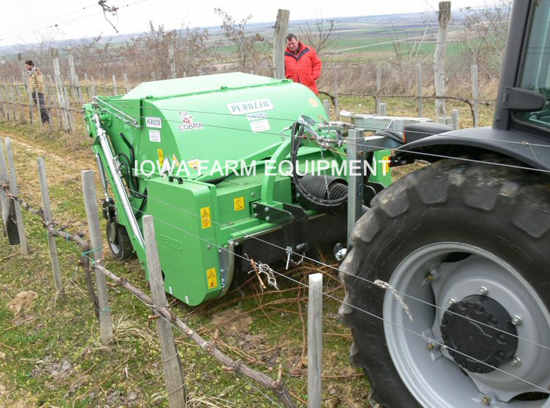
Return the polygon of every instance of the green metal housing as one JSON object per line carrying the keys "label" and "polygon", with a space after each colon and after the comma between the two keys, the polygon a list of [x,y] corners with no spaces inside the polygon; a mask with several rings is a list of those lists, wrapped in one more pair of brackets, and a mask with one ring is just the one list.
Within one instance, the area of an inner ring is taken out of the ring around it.
{"label": "green metal housing", "polygon": [[[119,171],[126,184],[126,193],[140,229],[143,214],[153,214],[160,259],[167,292],[190,305],[196,305],[225,293],[231,280],[226,248],[241,243],[249,236],[275,229],[278,225],[255,214],[254,205],[260,203],[276,209],[288,204],[298,205],[290,177],[277,171],[282,161],[281,169],[289,168],[286,161],[291,150],[290,126],[304,114],[322,123],[329,120],[321,102],[308,88],[290,81],[239,73],[223,74],[143,83],[124,96],[99,97],[91,104],[85,105],[85,115],[90,136],[94,138],[93,150],[99,157],[108,182],[113,186],[115,176],[109,170],[105,153],[98,139],[96,115],[106,133],[113,154],[117,156]],[[340,164],[344,160],[345,151],[331,152],[307,141],[299,152],[300,163],[317,161],[322,157]],[[144,247],[129,228],[130,220],[121,205],[120,193],[111,187],[116,205],[117,222],[126,227],[135,250],[145,269],[146,265]],[[383,176],[379,166],[376,176],[370,179],[388,185],[392,176]],[[379,159],[388,154],[375,152]]]}

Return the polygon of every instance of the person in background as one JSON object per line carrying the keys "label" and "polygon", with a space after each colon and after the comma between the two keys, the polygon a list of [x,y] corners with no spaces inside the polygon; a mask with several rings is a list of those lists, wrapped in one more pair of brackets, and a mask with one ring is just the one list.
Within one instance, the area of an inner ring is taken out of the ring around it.
{"label": "person in background", "polygon": [[316,52],[312,47],[304,45],[294,34],[288,34],[286,38],[287,47],[285,51],[285,75],[287,79],[291,79],[295,82],[300,83],[308,87],[317,95],[319,94],[316,82],[321,75],[322,63]]}
{"label": "person in background", "polygon": [[29,87],[32,93],[32,96],[35,104],[40,107],[41,122],[44,124],[49,122],[49,115],[47,109],[45,105],[45,88],[43,75],[39,69],[35,67],[32,60],[28,60],[24,62],[26,71],[29,76]]}

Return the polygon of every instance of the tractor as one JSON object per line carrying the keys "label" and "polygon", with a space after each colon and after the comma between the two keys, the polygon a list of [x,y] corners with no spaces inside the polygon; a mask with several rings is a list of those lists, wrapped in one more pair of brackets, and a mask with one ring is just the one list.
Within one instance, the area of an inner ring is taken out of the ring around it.
{"label": "tractor", "polygon": [[[192,306],[223,296],[239,273],[249,269],[252,258],[267,264],[283,258],[287,266],[302,261],[316,245],[334,245],[346,294],[338,313],[352,332],[351,362],[364,370],[370,384],[370,403],[385,407],[471,408],[483,405],[497,407],[550,407],[550,277],[550,175],[550,52],[550,0],[514,0],[493,127],[457,130],[424,120],[390,120],[391,128],[366,132],[360,121],[354,123],[330,122],[322,103],[308,88],[290,81],[237,73],[144,82],[123,96],[97,97],[83,108],[105,193],[103,205],[107,237],[112,254],[120,260],[136,255],[147,270],[142,231],[143,214],[152,214],[166,292]],[[392,183],[390,169],[420,160],[431,163]],[[340,172],[352,158],[369,165],[357,174]],[[388,118],[373,118],[379,125]]]}
{"label": "tractor", "polygon": [[[405,143],[394,151],[392,167],[420,160],[431,162],[429,166],[409,174],[383,190],[372,200],[369,211],[356,223],[352,233],[351,248],[341,266],[340,275],[346,287],[346,298],[340,309],[341,318],[351,329],[354,341],[350,353],[352,363],[364,369],[370,384],[370,403],[385,407],[472,408],[482,405],[496,407],[550,407],[550,274],[550,176],[550,32],[550,0],[514,0],[492,127],[443,132],[429,132],[430,123],[405,126]],[[374,284],[377,280],[387,283],[392,290],[382,290]],[[409,307],[410,318],[394,293]]]}

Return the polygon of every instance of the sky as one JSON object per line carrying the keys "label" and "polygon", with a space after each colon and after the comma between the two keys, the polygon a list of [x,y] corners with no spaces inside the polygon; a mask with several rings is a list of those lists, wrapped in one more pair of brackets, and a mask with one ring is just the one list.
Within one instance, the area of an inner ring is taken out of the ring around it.
{"label": "sky", "polygon": [[[196,1],[174,0],[107,0],[106,5],[118,7],[117,16],[108,15],[109,19],[121,33],[127,34],[147,31],[150,19],[157,26],[162,23],[166,29],[175,29],[184,26],[197,27],[220,26],[221,18],[214,13],[214,8],[221,8],[238,21],[250,15],[252,16],[251,23],[275,21],[278,9],[290,10],[290,20],[313,19],[328,19],[338,17],[375,15],[414,12],[433,11],[437,10],[439,0],[318,0],[314,1],[296,0],[208,0]],[[54,39],[59,40],[117,34],[105,18],[97,0],[0,0],[1,9],[0,18],[0,46],[11,45],[21,45]],[[487,4],[488,0],[452,0],[452,8],[457,9],[468,6],[477,7]]]}

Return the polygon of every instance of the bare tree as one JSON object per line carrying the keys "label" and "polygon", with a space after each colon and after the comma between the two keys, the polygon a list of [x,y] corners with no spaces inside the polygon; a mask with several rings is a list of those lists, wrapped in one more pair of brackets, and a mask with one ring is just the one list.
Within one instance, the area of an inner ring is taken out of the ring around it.
{"label": "bare tree", "polygon": [[66,48],[67,51],[71,51],[74,55],[76,60],[81,66],[85,73],[90,73],[97,78],[105,78],[113,74],[113,66],[118,59],[118,54],[112,47],[111,41],[102,42],[102,38],[101,35],[90,39],[83,39],[80,43],[74,44],[70,47]]}
{"label": "bare tree", "polygon": [[256,33],[248,34],[246,28],[248,22],[252,17],[251,15],[244,18],[238,23],[226,12],[218,7],[213,10],[223,19],[221,27],[224,31],[224,36],[236,49],[233,54],[236,57],[239,69],[245,72],[249,71],[259,66],[266,58],[266,54],[258,47],[257,49],[257,44],[267,45],[266,41],[260,34]]}
{"label": "bare tree", "polygon": [[183,67],[183,71],[188,75],[198,75],[213,71],[213,62],[216,58],[216,55],[211,47],[206,44],[210,38],[210,34],[207,29],[193,28],[188,27],[178,34],[176,49],[178,66]]}
{"label": "bare tree", "polygon": [[172,31],[166,32],[162,24],[156,27],[151,20],[149,23],[149,31],[138,37],[131,39],[131,43],[126,45],[123,53],[126,61],[133,65],[138,65],[142,71],[149,73],[153,73],[160,79],[170,78],[171,72],[169,62],[169,48],[170,42],[173,42],[176,36],[176,32]]}
{"label": "bare tree", "polygon": [[459,32],[457,36],[458,43],[463,45],[463,52],[468,58],[471,64],[477,64],[481,70],[485,71],[487,74],[494,75],[500,72],[502,57],[502,52],[505,46],[511,9],[511,0],[493,0],[483,7],[478,9],[466,8],[462,10],[466,15],[464,22],[464,29]]}
{"label": "bare tree", "polygon": [[336,29],[335,22],[333,19],[316,19],[314,23],[309,23],[307,20],[304,28],[300,27],[301,36],[305,43],[312,46],[320,56],[324,56],[333,51],[338,41],[340,36]]}

